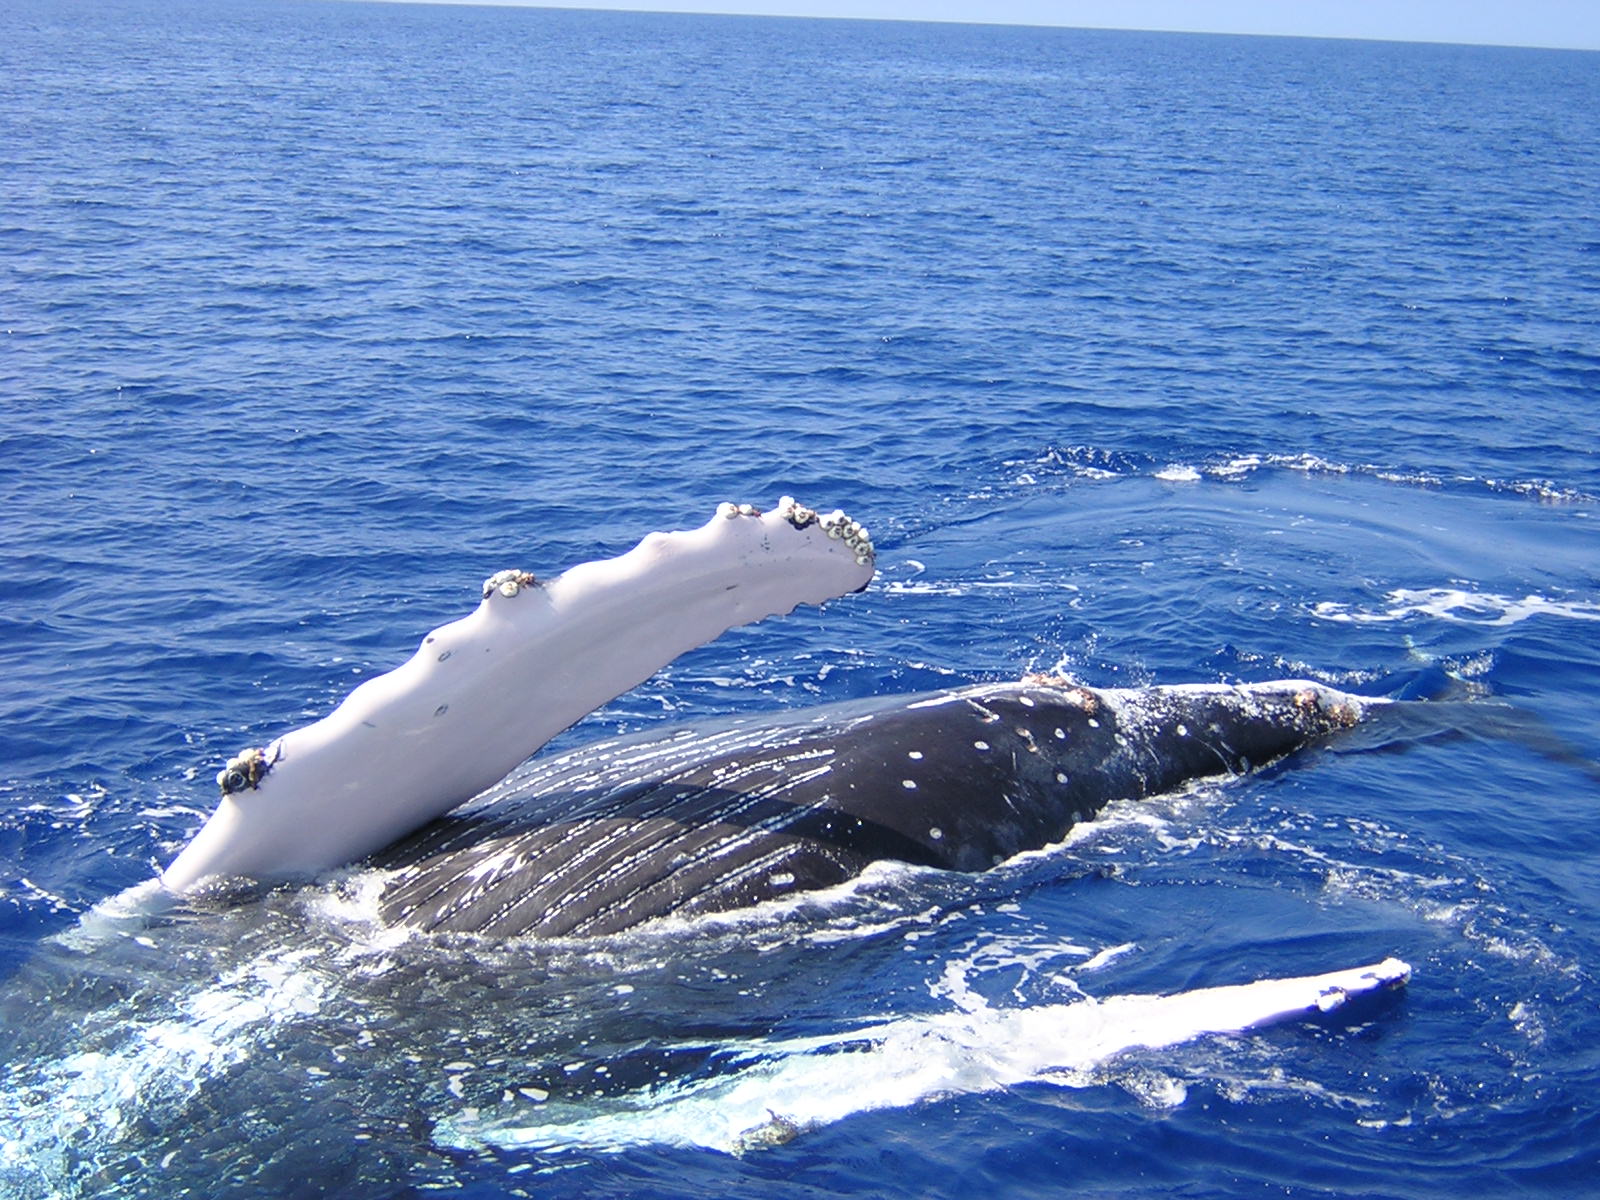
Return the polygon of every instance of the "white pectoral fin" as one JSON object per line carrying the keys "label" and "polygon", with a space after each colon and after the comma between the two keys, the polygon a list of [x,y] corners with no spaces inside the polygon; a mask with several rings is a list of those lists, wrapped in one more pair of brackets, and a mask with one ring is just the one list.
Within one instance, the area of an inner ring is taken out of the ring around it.
{"label": "white pectoral fin", "polygon": [[1126,995],[1099,1001],[1097,1014],[1115,1043],[1110,1049],[1157,1048],[1178,1044],[1206,1035],[1241,1032],[1277,1023],[1335,1011],[1353,998],[1402,986],[1410,979],[1411,967],[1399,959],[1391,958],[1375,964],[1310,976],[1261,980],[1245,984],[1221,986],[1170,995]]}
{"label": "white pectoral fin", "polygon": [[728,1045],[723,1071],[664,1083],[615,1107],[574,1119],[526,1106],[467,1111],[441,1122],[434,1136],[464,1149],[487,1145],[510,1148],[592,1146],[612,1147],[651,1142],[694,1145],[740,1154],[786,1142],[815,1129],[863,1112],[901,1107],[961,1093],[985,1093],[1029,1083],[1065,1083],[1102,1069],[1126,1052],[1173,1046],[1209,1035],[1229,1034],[1325,1012],[1359,996],[1399,987],[1409,978],[1410,968],[1395,958],[1380,963],[1318,975],[1267,980],[1163,995],[1132,994],[1015,1009],[995,1008],[980,1000],[959,1011],[903,1016],[838,1034]]}
{"label": "white pectoral fin", "polygon": [[652,534],[617,558],[581,564],[543,585],[523,571],[504,571],[485,581],[483,602],[473,614],[431,632],[409,662],[360,686],[327,718],[288,733],[266,750],[243,753],[218,776],[224,795],[212,817],[160,877],[167,887],[181,893],[211,875],[283,878],[308,874],[362,858],[490,786],[561,730],[646,679],[677,656],[736,626],[859,590],[872,578],[874,550],[865,530],[840,512],[821,517],[786,497],[764,515],[750,506],[723,505],[709,522],[696,530]]}

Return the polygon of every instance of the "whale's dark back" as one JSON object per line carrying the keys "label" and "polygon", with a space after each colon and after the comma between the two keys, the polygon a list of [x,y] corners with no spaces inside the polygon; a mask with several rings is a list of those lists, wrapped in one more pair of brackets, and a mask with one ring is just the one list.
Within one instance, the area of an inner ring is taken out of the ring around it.
{"label": "whale's dark back", "polygon": [[881,859],[958,870],[983,870],[1020,851],[1050,844],[1110,801],[1170,791],[1192,778],[1246,770],[1355,720],[1349,698],[1297,685],[1277,689],[1155,689],[1108,692],[1008,683],[793,713],[784,719],[685,729],[609,741],[526,767],[470,805],[380,854],[376,864],[394,871],[381,900],[385,919],[426,929],[499,935],[592,935],[619,931],[658,916],[722,911],[845,881]]}

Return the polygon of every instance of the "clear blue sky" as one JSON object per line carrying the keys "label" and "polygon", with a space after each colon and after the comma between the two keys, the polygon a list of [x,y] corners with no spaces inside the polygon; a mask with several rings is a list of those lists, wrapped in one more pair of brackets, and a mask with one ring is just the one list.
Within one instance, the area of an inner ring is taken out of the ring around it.
{"label": "clear blue sky", "polygon": [[[497,0],[539,6],[981,22],[1478,43],[1600,49],[1600,0],[571,0],[555,5],[543,0]],[[456,0],[460,2],[497,2],[493,0]]]}

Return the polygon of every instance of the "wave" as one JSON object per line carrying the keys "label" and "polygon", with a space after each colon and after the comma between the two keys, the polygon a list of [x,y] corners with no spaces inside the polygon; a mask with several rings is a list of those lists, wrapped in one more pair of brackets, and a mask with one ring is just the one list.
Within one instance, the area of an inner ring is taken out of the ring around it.
{"label": "wave", "polygon": [[1490,626],[1510,626],[1535,617],[1548,616],[1571,620],[1600,621],[1600,603],[1556,599],[1534,594],[1518,598],[1454,588],[1396,589],[1387,593],[1385,607],[1363,610],[1354,605],[1324,600],[1311,606],[1311,612],[1322,620],[1359,624],[1379,624],[1396,622],[1419,616],[1460,623]]}
{"label": "wave", "polygon": [[1341,463],[1310,452],[1223,454],[1212,455],[1189,462],[1079,445],[1049,448],[1034,458],[1008,460],[1002,465],[1012,474],[1011,483],[1025,487],[1039,484],[1041,476],[1063,475],[1092,481],[1142,475],[1173,483],[1191,483],[1208,479],[1235,483],[1269,471],[1287,471],[1313,476],[1360,476],[1413,487],[1446,490],[1457,488],[1525,498],[1554,505],[1586,505],[1600,503],[1600,496],[1547,479],[1510,479],[1464,474],[1449,474],[1369,463]]}

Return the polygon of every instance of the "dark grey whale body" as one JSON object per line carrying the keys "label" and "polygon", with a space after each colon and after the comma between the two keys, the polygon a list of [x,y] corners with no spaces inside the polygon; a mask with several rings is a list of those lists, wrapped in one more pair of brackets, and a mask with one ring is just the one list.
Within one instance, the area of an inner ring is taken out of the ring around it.
{"label": "dark grey whale body", "polygon": [[380,903],[385,921],[428,930],[495,935],[584,936],[618,932],[656,917],[724,911],[849,880],[878,859],[963,871],[983,870],[1023,850],[1046,846],[1113,800],[1168,792],[1192,779],[1248,770],[1356,723],[1373,703],[1301,681],[1231,687],[1195,685],[1129,690],[1093,690],[1038,678],[827,707],[712,727],[688,727],[607,741],[527,766],[470,804],[376,856],[375,865],[392,871]]}

